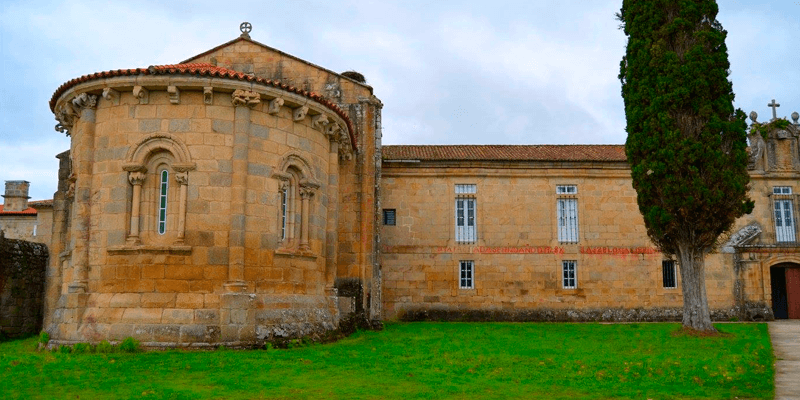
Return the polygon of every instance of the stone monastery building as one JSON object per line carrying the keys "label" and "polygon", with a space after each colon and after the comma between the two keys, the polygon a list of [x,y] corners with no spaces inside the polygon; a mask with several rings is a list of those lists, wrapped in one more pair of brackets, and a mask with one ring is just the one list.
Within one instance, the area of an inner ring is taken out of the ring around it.
{"label": "stone monastery building", "polygon": [[[358,72],[335,73],[252,40],[245,29],[240,37],[176,64],[99,72],[68,81],[56,90],[49,104],[58,121],[57,129],[71,137],[71,149],[60,155],[59,190],[54,194],[44,326],[56,343],[123,339],[131,335],[149,346],[251,345],[277,338],[311,335],[335,328],[346,314],[362,311],[369,320],[408,318],[535,320],[671,320],[681,317],[681,278],[676,264],[655,249],[647,237],[622,145],[438,146],[381,146],[381,102]],[[733,234],[707,261],[707,287],[714,318],[800,318],[800,257],[795,220],[800,166],[797,117],[793,126],[753,139],[751,196],[756,203],[755,211],[738,221]]]}

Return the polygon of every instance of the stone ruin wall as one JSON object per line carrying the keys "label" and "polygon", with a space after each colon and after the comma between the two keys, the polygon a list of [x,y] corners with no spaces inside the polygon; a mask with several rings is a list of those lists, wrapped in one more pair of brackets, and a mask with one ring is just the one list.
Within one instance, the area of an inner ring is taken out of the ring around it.
{"label": "stone ruin wall", "polygon": [[29,334],[38,333],[42,326],[45,273],[48,257],[47,246],[42,244],[13,239],[5,239],[0,231],[0,336],[14,337]]}

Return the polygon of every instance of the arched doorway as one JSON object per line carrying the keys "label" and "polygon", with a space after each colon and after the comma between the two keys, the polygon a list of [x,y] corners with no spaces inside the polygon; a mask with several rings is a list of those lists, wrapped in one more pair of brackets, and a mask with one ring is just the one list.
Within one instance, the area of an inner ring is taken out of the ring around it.
{"label": "arched doorway", "polygon": [[800,319],[800,264],[790,263],[781,263],[770,268],[772,295],[772,307],[774,315],[776,319]]}

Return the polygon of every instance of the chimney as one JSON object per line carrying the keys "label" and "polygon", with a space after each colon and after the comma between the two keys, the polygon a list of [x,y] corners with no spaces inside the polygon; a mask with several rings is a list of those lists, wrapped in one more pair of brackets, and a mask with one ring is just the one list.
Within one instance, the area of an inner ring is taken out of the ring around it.
{"label": "chimney", "polygon": [[30,182],[19,180],[21,181],[5,181],[4,207],[3,211],[25,211],[28,207],[28,201],[29,197],[28,194]]}

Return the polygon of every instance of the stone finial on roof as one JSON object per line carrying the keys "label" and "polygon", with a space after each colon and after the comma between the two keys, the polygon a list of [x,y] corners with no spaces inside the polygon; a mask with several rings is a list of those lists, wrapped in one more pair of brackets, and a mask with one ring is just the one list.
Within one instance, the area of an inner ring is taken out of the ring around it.
{"label": "stone finial on roof", "polygon": [[248,39],[250,39],[250,35],[249,34],[252,30],[252,24],[248,22],[242,22],[240,25],[240,29],[241,33],[240,37]]}
{"label": "stone finial on roof", "polygon": [[752,123],[757,123],[757,121],[758,115],[756,111],[751,111],[749,115],[750,119],[751,119]]}
{"label": "stone finial on roof", "polygon": [[791,114],[791,117],[795,126],[800,126],[800,123],[798,123],[798,120],[800,120],[800,113],[799,115],[796,111]]}

